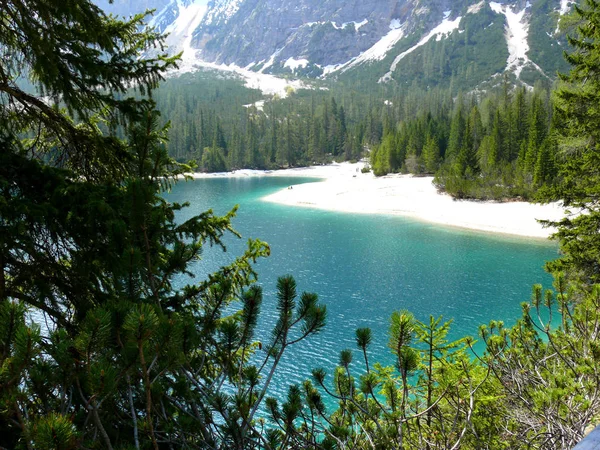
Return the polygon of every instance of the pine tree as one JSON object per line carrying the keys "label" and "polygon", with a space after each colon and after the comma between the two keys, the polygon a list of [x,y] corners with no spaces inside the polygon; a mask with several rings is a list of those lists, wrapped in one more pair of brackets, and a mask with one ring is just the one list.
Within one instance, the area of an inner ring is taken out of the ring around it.
{"label": "pine tree", "polygon": [[347,128],[345,111],[343,106],[340,106],[338,116],[338,134],[336,139],[337,141],[338,152],[341,153],[344,149],[346,145]]}
{"label": "pine tree", "polygon": [[468,179],[474,177],[479,171],[479,167],[477,157],[477,153],[472,144],[472,137],[469,123],[468,122],[464,132],[464,137],[462,141],[462,145],[456,158],[455,165],[459,174]]}
{"label": "pine tree", "polygon": [[530,177],[534,174],[533,173],[538,156],[539,149],[546,138],[547,130],[547,115],[541,98],[537,95],[533,96],[531,111],[529,121],[529,125],[527,149],[522,163],[523,173]]}
{"label": "pine tree", "polygon": [[[247,449],[262,433],[255,420],[280,357],[286,349],[323,328],[325,311],[314,294],[302,294],[297,302],[293,278],[287,276],[278,286],[280,317],[273,332],[273,351],[261,354],[263,362],[250,361],[256,347],[254,333],[262,297],[252,266],[253,261],[270,253],[267,244],[250,239],[247,250],[230,264],[194,285],[179,286],[208,243],[223,248],[223,235],[233,231],[231,222],[236,209],[221,217],[208,211],[178,223],[175,218],[184,205],[167,203],[163,195],[190,166],[176,163],[167,153],[168,126],[160,126],[161,119],[149,95],[167,70],[175,66],[178,59],[162,55],[146,58],[139,52],[161,46],[163,39],[153,31],[144,31],[144,14],[124,22],[103,13],[91,1],[16,1],[2,5],[0,88],[0,300],[0,447],[5,448],[226,448]],[[37,83],[38,93],[24,92],[15,81],[24,73]],[[28,310],[42,317],[43,332],[39,325],[30,323]],[[225,157],[215,145],[206,159]],[[214,143],[222,142],[216,121]],[[240,313],[228,315],[237,301]]]}
{"label": "pine tree", "polygon": [[323,151],[321,135],[321,130],[319,122],[315,116],[312,121],[310,125],[308,140],[308,154],[309,162],[315,162],[320,163],[323,158]]}
{"label": "pine tree", "polygon": [[269,137],[267,143],[267,150],[266,159],[269,164],[274,164],[276,161],[277,150],[278,144],[278,126],[279,126],[277,118],[276,118],[274,109],[271,105],[269,117],[270,116],[269,128],[270,132]]}
{"label": "pine tree", "polygon": [[258,135],[257,126],[253,117],[249,117],[247,123],[245,141],[245,167],[256,169],[261,168],[264,166],[262,159],[262,155],[260,154],[258,142]]}
{"label": "pine tree", "polygon": [[543,185],[553,180],[555,176],[555,163],[554,158],[556,152],[554,148],[553,141],[550,139],[546,139],[542,144],[538,152],[537,160],[534,168],[533,179],[533,183],[537,186]]}
{"label": "pine tree", "polygon": [[498,163],[505,160],[505,141],[504,143],[505,135],[505,128],[500,114],[500,110],[497,108],[494,118],[494,123],[493,121],[490,143],[490,147],[487,160],[488,168],[496,168]]}
{"label": "pine tree", "polygon": [[235,125],[232,133],[231,144],[231,148],[229,154],[229,166],[232,170],[241,169],[244,165],[244,156],[243,158],[245,148],[244,144],[243,139],[237,127]]}
{"label": "pine tree", "polygon": [[481,118],[481,114],[478,106],[474,105],[471,110],[469,117],[470,129],[473,149],[477,150],[478,149],[484,136],[485,131],[482,122]]}
{"label": "pine tree", "polygon": [[391,134],[384,137],[382,143],[374,148],[371,153],[371,166],[373,167],[373,171],[376,176],[381,176],[390,173],[393,169],[390,163],[391,154],[393,153],[394,141],[394,136]]}
{"label": "pine tree", "polygon": [[513,123],[512,127],[514,134],[514,139],[509,147],[509,160],[514,161],[518,156],[522,143],[527,141],[528,121],[528,112],[525,87],[519,88],[512,104],[512,111],[511,116]]}
{"label": "pine tree", "polygon": [[216,120],[216,124],[214,129],[214,133],[212,143],[212,148],[221,148],[224,153],[226,157],[228,153],[228,148],[224,132],[220,124],[220,120],[217,116]]}
{"label": "pine tree", "polygon": [[[465,121],[462,104],[459,103],[456,111],[453,116],[451,124],[448,144],[448,148],[446,154],[446,159],[449,161],[456,158],[463,146],[463,142],[465,131]],[[459,102],[462,102],[462,97],[459,97]]]}
{"label": "pine tree", "polygon": [[556,120],[559,136],[559,152],[558,157],[559,171],[558,184],[546,195],[546,199],[561,199],[566,207],[583,212],[579,216],[566,218],[559,222],[559,231],[557,235],[561,243],[561,248],[565,256],[558,263],[552,264],[553,269],[567,268],[579,274],[586,281],[600,282],[600,235],[598,231],[600,224],[600,175],[597,170],[600,165],[600,77],[600,3],[594,0],[585,0],[582,6],[575,6],[575,10],[580,22],[577,35],[569,38],[569,42],[576,50],[566,55],[567,62],[573,67],[568,75],[561,75],[562,84],[555,94],[555,108]]}
{"label": "pine tree", "polygon": [[428,137],[426,144],[423,150],[423,158],[426,170],[430,173],[435,173],[439,167],[440,161],[440,153],[439,146],[435,138]]}

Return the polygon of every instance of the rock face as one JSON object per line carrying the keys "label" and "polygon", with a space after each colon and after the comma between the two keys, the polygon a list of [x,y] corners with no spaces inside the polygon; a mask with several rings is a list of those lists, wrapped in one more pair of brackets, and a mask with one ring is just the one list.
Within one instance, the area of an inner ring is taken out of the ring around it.
{"label": "rock face", "polygon": [[432,25],[436,17],[441,20],[444,11],[450,8],[451,0],[437,0],[422,2],[428,6],[420,6],[420,0],[399,1],[391,0],[244,0],[235,15],[215,15],[215,19],[204,21],[194,33],[193,45],[203,49],[203,57],[219,62],[234,63],[242,66],[260,62],[266,63],[274,56],[273,64],[292,58],[298,60],[306,59],[312,63],[324,66],[342,64],[370,48],[389,32],[393,20],[408,24],[406,33]]}
{"label": "rock face", "polygon": [[519,80],[531,81],[536,77],[552,78],[561,65],[564,43],[556,24],[570,7],[569,0],[507,0],[502,4],[487,0],[150,0],[116,0],[110,5],[107,0],[95,0],[105,10],[121,15],[127,15],[146,8],[155,8],[156,12],[150,24],[162,32],[172,33],[167,43],[173,52],[184,51],[188,57],[219,64],[233,64],[266,73],[291,73],[307,76],[335,76],[352,72],[366,72],[376,81],[392,81],[402,76],[414,76],[416,69],[431,67],[425,82],[431,83],[443,76],[472,77],[475,83],[505,71],[512,73]]}

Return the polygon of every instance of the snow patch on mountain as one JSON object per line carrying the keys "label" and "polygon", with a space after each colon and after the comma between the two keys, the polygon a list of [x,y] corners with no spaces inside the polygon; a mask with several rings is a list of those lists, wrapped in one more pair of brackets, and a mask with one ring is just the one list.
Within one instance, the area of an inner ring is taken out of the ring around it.
{"label": "snow patch on mountain", "polygon": [[355,27],[355,29],[357,32],[360,28],[368,23],[368,19],[364,18],[361,22],[353,22]]}
{"label": "snow patch on mountain", "polygon": [[380,78],[379,82],[386,82],[391,80],[392,74],[395,71],[398,64],[401,60],[421,46],[427,43],[432,37],[436,36],[436,40],[439,41],[444,37],[451,33],[459,27],[462,16],[459,16],[453,20],[445,19],[437,26],[432,30],[415,45],[397,56],[392,63],[388,72],[384,76]]}
{"label": "snow patch on mountain", "polygon": [[359,22],[355,21],[346,22],[339,25],[334,21],[328,21],[306,22],[300,26],[307,27],[312,27],[316,25],[320,25],[331,24],[333,28],[338,30],[342,30],[351,25],[353,25],[357,32],[360,28],[368,23],[368,19],[366,18]]}
{"label": "snow patch on mountain", "polygon": [[528,37],[529,24],[525,17],[526,10],[529,5],[520,11],[516,13],[508,5],[504,5],[494,2],[490,2],[490,6],[493,11],[499,14],[503,14],[506,18],[505,36],[509,53],[506,70],[513,70],[518,79],[521,72],[525,65],[529,64],[535,67],[539,71],[543,73],[542,69],[536,64],[531,61],[527,55],[529,50]]}
{"label": "snow patch on mountain", "polygon": [[196,0],[187,4],[180,0],[176,0],[176,2],[179,12],[175,21],[170,24],[164,31],[168,35],[165,40],[165,43],[168,48],[168,52],[173,55],[183,51],[179,72],[184,72],[192,70],[194,64],[197,60],[196,55],[196,51],[191,45],[194,30],[198,27],[204,16],[207,10],[208,0]]}
{"label": "snow patch on mountain", "polygon": [[254,107],[258,110],[256,111],[264,112],[264,110],[265,100],[259,100],[259,101],[249,104],[243,105],[243,107],[248,108]]}
{"label": "snow patch on mountain", "polygon": [[360,22],[353,21],[344,23],[339,26],[338,26],[336,22],[332,21],[331,22],[332,26],[336,29],[344,29],[351,24],[354,25],[356,31],[358,31],[360,28],[368,23],[368,19],[364,19]]}
{"label": "snow patch on mountain", "polygon": [[292,57],[290,57],[285,61],[284,66],[285,68],[289,68],[292,72],[294,72],[299,68],[305,68],[309,63],[310,62],[306,59],[296,59]]}
{"label": "snow patch on mountain", "polygon": [[399,40],[403,38],[405,34],[406,24],[401,24],[398,19],[394,19],[389,24],[390,31],[371,47],[345,63],[337,65],[324,67],[324,76],[336,71],[340,70],[344,72],[350,68],[369,61],[374,61],[383,59]]}
{"label": "snow patch on mountain", "polygon": [[311,89],[311,87],[299,80],[290,80],[281,78],[271,75],[247,70],[234,64],[224,65],[226,64],[218,64],[199,60],[195,62],[194,69],[208,69],[239,76],[243,80],[246,87],[250,89],[257,89],[266,95],[277,95],[281,98],[287,97],[290,88],[294,90],[303,89]]}
{"label": "snow patch on mountain", "polygon": [[470,6],[468,7],[467,12],[469,14],[475,14],[479,12],[483,7],[485,5],[485,1],[483,0],[478,3]]}
{"label": "snow patch on mountain", "polygon": [[160,32],[162,32],[164,27],[170,25],[163,23],[169,21],[171,17],[169,13],[176,15],[179,13],[177,4],[176,0],[171,0],[168,4],[157,13],[153,15],[152,19],[148,22],[147,27],[150,28],[156,28]]}
{"label": "snow patch on mountain", "polygon": [[203,22],[204,25],[211,25],[215,24],[220,23],[226,24],[233,15],[238,11],[243,0],[215,0],[213,5],[207,13],[205,18]]}
{"label": "snow patch on mountain", "polygon": [[570,0],[561,0],[560,5],[559,13],[561,16],[567,14],[570,10],[572,1]]}
{"label": "snow patch on mountain", "polygon": [[560,7],[558,11],[559,15],[557,22],[556,28],[554,32],[555,35],[559,34],[560,30],[560,22],[562,18],[562,16],[570,12],[572,1],[570,0],[561,0],[560,5]]}
{"label": "snow patch on mountain", "polygon": [[271,55],[269,59],[265,64],[259,71],[260,73],[264,73],[264,71],[271,67],[274,64],[275,60],[279,55],[285,47],[283,47],[278,49]]}
{"label": "snow patch on mountain", "polygon": [[322,67],[317,64],[316,63],[317,66],[322,68],[323,72],[320,78],[324,78],[328,76],[328,75],[337,71],[342,67],[346,65],[348,63],[343,63],[345,64],[328,65]]}

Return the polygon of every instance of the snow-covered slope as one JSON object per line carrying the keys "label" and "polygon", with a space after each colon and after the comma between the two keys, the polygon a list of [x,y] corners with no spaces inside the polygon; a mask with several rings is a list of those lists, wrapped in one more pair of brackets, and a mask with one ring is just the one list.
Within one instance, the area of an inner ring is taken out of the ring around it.
{"label": "snow-covered slope", "polygon": [[[486,0],[329,0],[325,2],[319,0],[134,0],[93,0],[109,11],[123,15],[136,13],[145,8],[154,8],[156,12],[149,25],[169,35],[165,41],[171,54],[183,52],[181,71],[188,71],[205,62],[210,62],[216,67],[235,67],[244,71],[275,75],[283,74],[318,78],[353,76],[355,80],[368,75],[372,82],[399,80],[393,73],[423,78],[416,72],[429,64],[429,71],[439,73],[438,79],[429,78],[429,82],[440,83],[439,77],[450,77],[469,66],[470,73],[477,73],[474,82],[481,82],[484,75],[491,79],[504,71],[514,73],[518,79],[526,78],[532,84],[532,73],[543,77],[556,72],[555,61],[560,60],[564,42],[557,28],[559,18],[569,11],[573,0],[505,0],[501,2]],[[540,20],[532,11],[541,11],[548,19]],[[403,83],[411,84],[404,77]]]}
{"label": "snow-covered slope", "polygon": [[366,62],[376,61],[384,58],[388,53],[405,35],[405,26],[402,25],[398,19],[394,19],[389,24],[390,31],[385,35],[371,47],[349,61],[343,64],[328,66],[325,69],[325,75],[335,72],[339,70],[344,72],[351,68]]}
{"label": "snow-covered slope", "polygon": [[190,71],[197,59],[196,54],[197,50],[191,47],[191,43],[194,30],[198,27],[204,16],[208,8],[208,0],[193,0],[189,1],[181,0],[174,0],[165,8],[177,7],[178,13],[177,18],[168,26],[164,29],[164,33],[168,35],[165,42],[171,54],[176,54],[182,52],[181,71]]}
{"label": "snow-covered slope", "polygon": [[211,7],[206,15],[204,21],[205,25],[217,25],[221,23],[226,23],[231,17],[237,13],[243,0],[215,0],[211,3]]}
{"label": "snow-covered slope", "polygon": [[293,80],[277,77],[273,75],[254,72],[237,66],[233,64],[228,65],[211,63],[209,62],[199,61],[193,66],[197,69],[210,69],[231,74],[240,78],[244,81],[245,86],[251,89],[257,89],[266,95],[276,95],[284,99],[290,91],[301,89],[310,89],[310,86],[299,80]]}
{"label": "snow-covered slope", "polygon": [[462,17],[460,16],[453,20],[446,18],[437,26],[421,39],[418,43],[407,50],[399,54],[392,63],[388,72],[379,79],[379,82],[386,82],[391,80],[392,74],[396,69],[401,60],[421,46],[427,43],[432,38],[435,36],[437,41],[441,40],[445,36],[451,33],[459,27]]}
{"label": "snow-covered slope", "polygon": [[489,5],[494,12],[504,15],[506,19],[506,40],[509,52],[509,56],[507,61],[506,70],[514,72],[518,79],[522,71],[525,66],[530,65],[534,67],[543,74],[542,69],[536,64],[531,61],[528,56],[529,49],[528,36],[529,26],[527,10],[531,6],[528,2],[526,7],[515,13],[511,5],[504,5],[494,2],[490,2]]}

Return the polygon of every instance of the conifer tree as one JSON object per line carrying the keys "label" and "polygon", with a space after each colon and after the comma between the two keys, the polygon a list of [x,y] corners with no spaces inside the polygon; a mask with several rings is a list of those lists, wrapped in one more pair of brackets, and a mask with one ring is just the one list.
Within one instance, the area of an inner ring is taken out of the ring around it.
{"label": "conifer tree", "polygon": [[[463,146],[463,142],[465,130],[465,119],[462,104],[458,103],[457,110],[454,114],[451,123],[448,147],[446,154],[446,158],[449,162],[454,158],[456,158]],[[462,97],[457,101],[462,102]]]}
{"label": "conifer tree", "polygon": [[512,161],[516,159],[519,153],[521,146],[521,144],[527,140],[527,133],[528,113],[525,87],[518,89],[513,101],[511,117],[513,122],[512,129],[513,129],[514,139],[509,148],[509,160]]}
{"label": "conifer tree", "polygon": [[471,109],[469,118],[470,128],[473,149],[474,148],[476,152],[480,145],[484,135],[485,131],[482,122],[481,118],[481,114],[478,106],[474,105]]}
{"label": "conifer tree", "polygon": [[555,176],[555,164],[554,160],[555,156],[554,142],[550,139],[546,139],[539,148],[536,162],[533,173],[533,181],[534,185],[539,186],[551,181]]}
{"label": "conifer tree", "polygon": [[308,157],[310,162],[321,162],[323,155],[323,148],[321,144],[322,139],[320,138],[321,134],[321,129],[318,121],[315,116],[310,124],[308,139]]}
{"label": "conifer tree", "polygon": [[504,128],[499,108],[494,116],[492,128],[489,151],[487,161],[488,166],[495,167],[499,162],[504,160],[505,153],[504,151],[505,145],[504,141],[505,137]]}
{"label": "conifer tree", "polygon": [[564,257],[551,267],[555,269],[568,266],[571,271],[579,274],[586,281],[600,282],[600,236],[598,232],[600,221],[600,210],[598,201],[600,197],[600,176],[598,172],[600,165],[600,111],[597,107],[600,103],[600,3],[594,0],[585,0],[581,6],[575,6],[576,15],[581,22],[576,35],[569,37],[569,42],[575,50],[566,55],[567,62],[572,66],[570,73],[560,75],[562,83],[555,95],[555,108],[556,120],[559,136],[559,181],[553,189],[546,192],[546,199],[561,199],[567,208],[581,212],[579,216],[568,216],[557,224],[561,227],[556,235],[560,240]]}
{"label": "conifer tree", "polygon": [[530,177],[534,174],[533,173],[538,156],[538,151],[544,141],[547,131],[546,113],[541,98],[535,95],[532,102],[529,125],[527,149],[522,163],[523,173]]}
{"label": "conifer tree", "polygon": [[440,159],[440,153],[439,146],[435,138],[428,137],[426,144],[423,150],[423,158],[426,170],[430,173],[435,173],[439,167]]}
{"label": "conifer tree", "polygon": [[[224,248],[223,234],[234,233],[231,223],[235,209],[221,218],[208,211],[179,223],[174,217],[185,205],[168,203],[162,194],[191,166],[179,164],[166,154],[168,127],[159,126],[160,116],[149,96],[135,96],[131,89],[150,95],[166,70],[176,66],[177,57],[143,57],[139,52],[161,46],[162,38],[152,30],[144,32],[144,14],[122,21],[105,14],[89,1],[10,1],[1,6],[0,45],[4,63],[0,66],[0,362],[0,448],[52,448],[250,448],[263,438],[254,420],[283,351],[322,328],[326,315],[315,294],[303,294],[297,302],[293,278],[287,276],[278,286],[280,319],[273,333],[272,351],[260,353],[263,361],[256,365],[249,359],[257,349],[254,333],[262,297],[260,289],[250,284],[257,278],[251,263],[270,252],[266,243],[250,239],[247,250],[230,264],[196,284],[177,287],[189,274],[189,265],[198,261],[206,243]],[[38,93],[24,92],[16,81],[24,73],[37,83]],[[239,302],[240,313],[228,316],[232,302]],[[216,145],[212,156],[225,157]],[[216,126],[215,143],[223,142]],[[30,325],[30,314],[41,319]]]}
{"label": "conifer tree", "polygon": [[229,167],[233,170],[242,168],[244,165],[243,155],[245,154],[245,148],[244,143],[237,126],[234,126],[231,142],[231,148],[229,154]]}
{"label": "conifer tree", "polygon": [[257,125],[255,121],[254,117],[249,117],[246,125],[245,148],[246,161],[245,162],[245,167],[256,169],[264,166],[259,148]]}
{"label": "conifer tree", "polygon": [[342,152],[346,145],[347,128],[346,121],[346,116],[345,111],[343,106],[340,106],[338,116],[338,128],[337,145],[339,153]]}
{"label": "conifer tree", "polygon": [[473,142],[470,123],[467,123],[464,132],[464,136],[462,141],[462,145],[456,158],[455,165],[459,173],[467,178],[473,177],[479,170],[476,151],[473,146]]}

